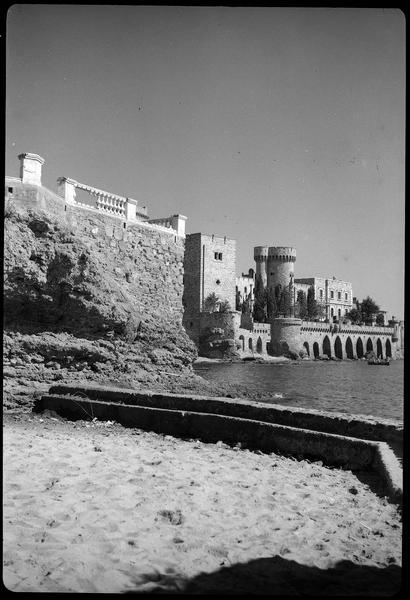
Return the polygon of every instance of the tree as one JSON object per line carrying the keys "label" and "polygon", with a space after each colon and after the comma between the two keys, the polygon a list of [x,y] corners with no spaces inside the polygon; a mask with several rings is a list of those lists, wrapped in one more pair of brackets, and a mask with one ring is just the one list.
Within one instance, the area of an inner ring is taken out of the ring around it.
{"label": "tree", "polygon": [[297,293],[297,298],[295,308],[295,316],[297,316],[302,320],[307,318],[308,311],[307,310],[307,298],[306,294],[303,290],[299,290]]}
{"label": "tree", "polygon": [[228,300],[224,300],[219,303],[219,312],[224,313],[230,312],[231,311],[231,307],[229,302]]}
{"label": "tree", "polygon": [[261,282],[260,278],[257,278],[255,284],[255,294],[253,312],[253,317],[254,321],[259,322],[264,322],[266,314],[265,312],[266,302],[266,293]]}
{"label": "tree", "polygon": [[274,290],[271,288],[269,288],[266,295],[266,309],[267,317],[268,321],[277,316],[277,306],[275,294]]}
{"label": "tree", "polygon": [[291,311],[291,300],[290,293],[288,288],[285,288],[280,290],[279,300],[278,305],[278,311],[279,315],[284,316],[289,316]]}
{"label": "tree", "polygon": [[384,315],[383,313],[379,313],[376,317],[376,324],[379,326],[384,326],[385,322]]}
{"label": "tree", "polygon": [[204,302],[204,311],[209,312],[215,312],[217,309],[219,305],[220,300],[218,296],[213,292],[211,292],[207,297]]}
{"label": "tree", "polygon": [[349,319],[352,323],[353,324],[358,324],[362,322],[362,315],[360,309],[353,307],[345,316],[345,318]]}
{"label": "tree", "polygon": [[241,294],[242,293],[238,290],[236,290],[236,296],[235,300],[236,304],[236,309],[237,311],[241,311],[243,306]]}
{"label": "tree", "polygon": [[312,320],[321,317],[323,314],[323,309],[321,305],[319,305],[314,296],[315,296],[314,287],[310,286],[307,293],[307,304],[306,308],[307,312],[307,319]]}
{"label": "tree", "polygon": [[373,317],[379,312],[380,308],[373,299],[369,296],[362,300],[360,307],[361,308],[362,318],[365,323],[370,323],[373,321]]}

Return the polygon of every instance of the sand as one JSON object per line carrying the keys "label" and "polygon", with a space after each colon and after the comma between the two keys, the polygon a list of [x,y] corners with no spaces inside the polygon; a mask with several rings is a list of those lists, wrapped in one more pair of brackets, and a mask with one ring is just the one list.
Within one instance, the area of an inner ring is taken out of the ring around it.
{"label": "sand", "polygon": [[301,594],[310,592],[316,595],[390,593],[400,585],[401,545],[401,518],[397,507],[376,495],[350,471],[326,468],[320,464],[229,447],[222,443],[210,444],[126,428],[111,422],[69,422],[48,412],[42,415],[24,414],[5,414],[3,428],[3,582],[13,592],[148,592]]}

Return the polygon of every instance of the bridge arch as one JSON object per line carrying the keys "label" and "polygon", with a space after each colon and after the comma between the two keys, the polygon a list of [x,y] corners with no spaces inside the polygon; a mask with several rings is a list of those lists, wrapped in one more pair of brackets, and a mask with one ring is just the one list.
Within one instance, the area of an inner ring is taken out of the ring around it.
{"label": "bridge arch", "polygon": [[313,350],[314,358],[318,358],[320,353],[319,346],[318,342],[314,342],[313,345]]}
{"label": "bridge arch", "polygon": [[377,356],[383,358],[383,350],[382,343],[380,339],[381,338],[378,338],[376,344],[376,352]]}
{"label": "bridge arch", "polygon": [[389,339],[388,338],[386,341],[386,357],[391,359],[392,355],[391,343]]}
{"label": "bridge arch", "polygon": [[304,347],[308,356],[310,357],[310,353],[309,344],[306,340],[303,344]]}
{"label": "bridge arch", "polygon": [[350,336],[349,336],[346,341],[346,347],[345,345],[346,355],[348,359],[353,359],[354,357],[354,353],[352,340],[351,340]]}
{"label": "bridge arch", "polygon": [[252,337],[249,337],[248,342],[248,346],[249,350],[253,351],[253,342]]}
{"label": "bridge arch", "polygon": [[335,340],[334,347],[335,356],[340,359],[343,359],[343,351],[341,339],[338,335]]}
{"label": "bridge arch", "polygon": [[326,335],[324,339],[323,340],[323,354],[327,355],[330,359],[331,355],[331,346],[330,341],[328,336]]}
{"label": "bridge arch", "polygon": [[260,335],[257,340],[256,349],[257,353],[262,354],[262,341]]}
{"label": "bridge arch", "polygon": [[373,343],[370,337],[369,337],[366,344],[366,352],[368,352],[373,351]]}
{"label": "bridge arch", "polygon": [[359,359],[363,357],[364,355],[364,351],[362,339],[359,337],[356,343],[356,352],[357,356]]}

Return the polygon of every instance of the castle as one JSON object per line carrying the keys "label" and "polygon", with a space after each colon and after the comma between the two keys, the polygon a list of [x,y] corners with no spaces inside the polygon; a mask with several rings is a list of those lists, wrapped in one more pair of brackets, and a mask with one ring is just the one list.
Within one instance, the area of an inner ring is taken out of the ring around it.
{"label": "castle", "polygon": [[[188,333],[198,346],[201,354],[212,357],[220,357],[235,349],[239,355],[279,356],[284,354],[309,358],[344,359],[363,358],[368,352],[374,352],[377,356],[396,358],[404,356],[404,322],[397,322],[393,317],[388,326],[376,324],[361,326],[351,324],[346,317],[354,305],[352,283],[336,279],[317,277],[297,279],[294,273],[296,258],[296,249],[288,246],[258,246],[254,248],[255,271],[252,267],[247,273],[235,278],[235,240],[197,233],[186,236],[184,287],[184,324]],[[274,290],[288,291],[289,303],[287,314],[271,318],[268,322],[257,322],[252,318],[256,289],[265,291]],[[322,317],[313,320],[301,320],[295,312],[299,291],[307,294],[309,288],[313,293],[313,298],[323,309]],[[206,307],[206,298],[212,296],[218,300],[220,306]],[[235,298],[231,294],[235,288]]]}
{"label": "castle", "polygon": [[[24,153],[19,155],[20,165],[20,177],[6,177],[5,200],[28,205],[34,203],[49,210],[49,201],[65,214],[68,221],[78,223],[81,212],[103,218],[102,228],[111,240],[120,245],[133,230],[139,237],[140,243],[148,248],[142,255],[150,257],[144,264],[148,274],[140,273],[143,280],[148,276],[155,280],[146,286],[143,305],[148,306],[150,296],[160,290],[164,310],[171,309],[182,315],[182,324],[202,355],[213,357],[257,355],[264,356],[290,353],[313,358],[361,358],[370,350],[383,357],[401,357],[404,352],[404,322],[391,321],[388,326],[359,326],[343,322],[343,318],[353,305],[352,285],[348,282],[316,277],[301,279],[295,279],[296,248],[283,246],[259,246],[254,249],[255,268],[236,278],[236,240],[201,233],[185,234],[186,217],[180,214],[158,219],[150,219],[144,206],[140,207],[137,200],[117,195],[79,182],[67,177],[58,177],[56,194],[41,185],[41,176],[44,159],[36,154]],[[268,322],[257,322],[251,317],[257,287],[267,290],[287,290],[289,294],[289,310],[287,315],[274,317]],[[306,321],[294,314],[299,291],[305,292],[309,289],[314,289],[314,298],[326,308],[322,320]],[[155,244],[167,250],[167,260],[158,259]],[[245,300],[248,310],[241,310]],[[163,280],[158,285],[159,272]]]}

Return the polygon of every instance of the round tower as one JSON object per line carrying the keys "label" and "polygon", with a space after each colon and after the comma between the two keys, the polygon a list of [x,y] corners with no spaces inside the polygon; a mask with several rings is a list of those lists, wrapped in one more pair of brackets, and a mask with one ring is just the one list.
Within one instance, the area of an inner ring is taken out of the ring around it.
{"label": "round tower", "polygon": [[296,249],[292,247],[268,247],[267,266],[266,265],[267,274],[267,287],[275,289],[278,284],[283,289],[291,284],[293,285],[294,271],[294,264],[296,260]]}
{"label": "round tower", "polygon": [[254,259],[256,264],[255,281],[255,286],[257,281],[260,281],[262,285],[262,289],[265,289],[267,285],[267,268],[268,250],[268,246],[259,246],[254,248]]}

